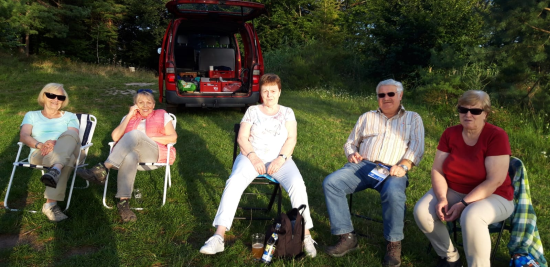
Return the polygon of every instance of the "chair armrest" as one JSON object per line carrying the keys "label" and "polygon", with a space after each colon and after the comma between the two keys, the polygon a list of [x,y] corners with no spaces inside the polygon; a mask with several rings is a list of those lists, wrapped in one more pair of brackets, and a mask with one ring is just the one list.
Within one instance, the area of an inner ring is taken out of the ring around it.
{"label": "chair armrest", "polygon": [[89,143],[89,144],[82,146],[81,145],[81,150],[86,149],[92,146],[93,144],[94,143]]}

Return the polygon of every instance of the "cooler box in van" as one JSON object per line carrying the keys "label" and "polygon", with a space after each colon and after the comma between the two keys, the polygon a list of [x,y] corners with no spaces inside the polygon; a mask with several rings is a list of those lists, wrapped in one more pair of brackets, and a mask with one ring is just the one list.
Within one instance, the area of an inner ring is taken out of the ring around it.
{"label": "cooler box in van", "polygon": [[235,74],[234,71],[220,71],[210,70],[209,73],[209,78],[224,78],[228,79],[235,78]]}
{"label": "cooler box in van", "polygon": [[221,83],[218,81],[212,81],[208,78],[201,78],[200,87],[200,92],[221,92]]}
{"label": "cooler box in van", "polygon": [[240,81],[222,81],[221,84],[222,92],[234,92],[240,89],[242,85]]}

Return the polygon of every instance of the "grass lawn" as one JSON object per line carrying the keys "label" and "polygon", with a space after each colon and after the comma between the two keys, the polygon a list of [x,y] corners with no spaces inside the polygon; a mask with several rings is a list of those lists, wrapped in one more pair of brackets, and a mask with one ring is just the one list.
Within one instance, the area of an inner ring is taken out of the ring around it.
{"label": "grass lawn", "polygon": [[[115,209],[106,209],[101,204],[103,188],[93,185],[88,189],[74,191],[68,220],[51,224],[42,213],[13,212],[0,208],[0,266],[237,266],[254,264],[250,248],[250,234],[263,231],[271,222],[259,221],[235,221],[227,235],[225,252],[214,256],[204,256],[198,250],[214,231],[212,224],[224,185],[232,166],[233,124],[239,122],[244,114],[238,109],[187,109],[177,113],[177,158],[172,169],[173,186],[169,189],[167,203],[163,208],[159,208],[162,196],[164,170],[138,173],[135,186],[142,191],[144,211],[137,212],[138,222],[122,224]],[[147,87],[157,91],[156,78],[150,73],[142,72],[130,73],[121,68],[99,67],[62,60],[18,59],[0,53],[0,87],[4,92],[0,96],[0,196],[3,202],[17,150],[19,126],[26,111],[42,109],[36,102],[37,93],[48,82],[63,83],[70,96],[70,103],[66,110],[77,113],[90,113],[97,117],[98,123],[87,162],[93,164],[106,159],[111,132],[132,105],[131,95],[124,93],[141,87],[124,85],[133,82],[154,83]],[[320,89],[297,91],[283,88],[280,104],[294,108],[298,124],[298,142],[293,157],[305,180],[314,223],[313,236],[318,243],[318,257],[299,261],[276,260],[273,266],[380,266],[385,252],[382,224],[353,219],[356,230],[369,236],[360,240],[360,250],[340,258],[332,258],[323,252],[326,247],[335,243],[336,238],[330,235],[330,226],[321,184],[325,176],[342,166],[346,162],[342,147],[360,114],[377,107],[373,86],[368,86],[369,95],[357,96]],[[545,247],[550,246],[549,217],[550,166],[546,153],[550,154],[547,115],[513,111],[515,107],[496,107],[489,120],[508,131],[513,154],[525,162],[530,183],[533,203],[538,216],[538,227]],[[426,253],[428,241],[416,226],[412,213],[415,203],[430,187],[429,173],[439,138],[445,128],[459,123],[453,106],[433,106],[416,99],[413,93],[406,93],[403,106],[422,115],[426,132],[426,152],[421,164],[411,172],[407,196],[407,209],[403,250],[403,266],[434,266],[437,255],[433,252]],[[42,194],[45,187],[39,182],[40,172],[18,167],[9,206],[39,210],[44,202]],[[367,190],[354,196],[354,210],[375,218],[382,218],[378,192]],[[494,266],[507,266],[507,233],[498,252]],[[112,171],[108,202],[114,204],[116,171]],[[242,200],[266,205],[267,197],[250,198]],[[287,211],[291,204],[285,191],[282,208]]]}

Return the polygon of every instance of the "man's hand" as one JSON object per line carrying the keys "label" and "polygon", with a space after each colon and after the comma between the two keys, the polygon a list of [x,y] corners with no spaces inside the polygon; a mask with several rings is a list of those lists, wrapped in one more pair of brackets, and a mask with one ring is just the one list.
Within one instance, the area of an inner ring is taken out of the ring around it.
{"label": "man's hand", "polygon": [[357,163],[362,161],[363,159],[363,157],[357,152],[354,153],[348,156],[348,162],[353,163]]}
{"label": "man's hand", "polygon": [[407,172],[403,169],[403,167],[396,165],[395,165],[391,167],[390,171],[390,175],[392,176],[401,177],[405,176]]}
{"label": "man's hand", "polygon": [[267,173],[270,175],[272,175],[278,171],[282,166],[285,162],[285,160],[281,157],[280,156],[271,162],[268,168]]}

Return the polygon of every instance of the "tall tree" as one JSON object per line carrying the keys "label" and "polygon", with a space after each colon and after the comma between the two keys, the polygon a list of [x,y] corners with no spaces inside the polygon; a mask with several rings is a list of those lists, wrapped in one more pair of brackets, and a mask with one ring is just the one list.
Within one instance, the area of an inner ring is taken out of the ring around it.
{"label": "tall tree", "polygon": [[492,37],[487,49],[488,60],[495,62],[500,66],[499,74],[491,85],[491,89],[505,95],[513,94],[519,97],[515,99],[524,99],[531,105],[537,102],[542,106],[550,102],[550,0],[496,0],[492,2],[493,6],[491,14],[488,18],[489,24],[488,32],[492,33]]}

